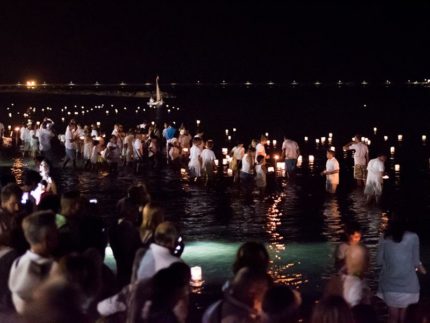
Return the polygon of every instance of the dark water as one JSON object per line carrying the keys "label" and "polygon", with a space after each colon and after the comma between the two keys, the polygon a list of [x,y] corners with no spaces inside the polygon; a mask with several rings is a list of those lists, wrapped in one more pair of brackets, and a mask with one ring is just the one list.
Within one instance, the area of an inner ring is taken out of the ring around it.
{"label": "dark water", "polygon": [[[386,211],[397,211],[409,217],[411,228],[418,232],[422,243],[422,261],[430,268],[430,187],[429,146],[421,140],[422,133],[430,137],[429,109],[430,101],[429,90],[420,88],[304,88],[294,89],[282,87],[219,88],[215,87],[176,87],[170,90],[177,96],[166,103],[181,110],[164,111],[164,117],[177,123],[184,122],[194,131],[196,118],[208,136],[215,138],[217,155],[221,158],[221,146],[232,147],[225,134],[227,128],[233,140],[239,137],[248,139],[269,131],[269,139],[277,139],[278,147],[268,147],[272,154],[278,153],[284,131],[298,140],[303,156],[303,163],[293,184],[271,174],[269,178],[269,191],[266,197],[244,198],[228,177],[220,177],[213,187],[207,188],[189,183],[187,177],[167,168],[159,170],[146,169],[139,177],[121,170],[116,176],[101,172],[75,172],[68,170],[55,174],[62,190],[77,188],[88,198],[98,198],[101,215],[108,221],[113,216],[116,201],[123,196],[128,186],[139,181],[146,182],[155,200],[163,202],[169,218],[178,224],[186,242],[184,258],[189,264],[202,266],[205,282],[196,306],[202,309],[224,280],[231,276],[231,265],[238,247],[243,241],[256,240],[266,243],[272,257],[272,271],[276,279],[299,288],[306,298],[314,299],[320,294],[325,280],[333,271],[332,253],[335,243],[340,241],[345,223],[356,221],[362,225],[364,234],[363,239],[371,253],[371,270],[368,276],[369,284],[374,291],[377,285],[377,270],[374,264],[377,241],[387,221]],[[44,111],[57,122],[57,128],[62,128],[61,117],[71,117],[60,110],[66,105],[73,111],[87,110],[96,105],[104,104],[103,109],[96,109],[75,117],[85,123],[100,120],[107,131],[116,120],[130,126],[145,120],[150,121],[156,117],[154,111],[143,111],[144,102],[129,99],[69,97],[28,95],[6,97],[3,93],[0,101],[14,112],[12,120],[16,118],[16,112],[28,106],[37,107],[36,115],[42,114],[41,107],[50,106],[52,111]],[[371,158],[379,151],[389,151],[389,147],[394,146],[396,150],[386,164],[390,179],[385,181],[383,199],[380,206],[366,206],[360,190],[356,189],[352,180],[352,156],[341,152],[341,147],[358,131],[371,140]],[[315,144],[315,138],[328,137],[329,132],[333,132],[333,141],[341,167],[341,183],[335,196],[327,196],[324,192],[324,179],[318,175],[324,166],[326,146]],[[428,278],[423,278],[423,296],[429,298]],[[315,164],[310,167],[307,161],[310,154],[316,156]],[[22,166],[18,159],[15,170],[18,177]],[[400,172],[394,171],[394,164],[400,164]],[[0,121],[7,119],[7,114],[1,113]],[[403,141],[397,141],[397,134],[403,134]],[[304,142],[304,136],[309,136],[309,142]],[[384,142],[383,135],[390,137]],[[111,111],[106,118],[106,109]],[[137,105],[142,108],[136,113]]]}

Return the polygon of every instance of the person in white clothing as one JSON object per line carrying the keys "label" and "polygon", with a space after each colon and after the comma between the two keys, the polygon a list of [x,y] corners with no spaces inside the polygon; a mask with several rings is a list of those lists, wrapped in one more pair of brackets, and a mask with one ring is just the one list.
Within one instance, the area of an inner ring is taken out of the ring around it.
{"label": "person in white clothing", "polygon": [[204,174],[205,180],[205,185],[209,184],[208,183],[212,178],[214,174],[214,170],[216,167],[215,163],[216,157],[212,149],[214,145],[213,140],[208,140],[207,143],[206,148],[201,152],[202,168]]}
{"label": "person in white clothing", "polygon": [[190,150],[190,157],[189,155],[190,160],[188,166],[192,176],[196,179],[193,180],[197,181],[201,176],[201,157],[200,155],[202,150],[201,150],[199,146],[202,140],[198,137],[194,137],[193,141],[193,145]]}
{"label": "person in white clothing", "polygon": [[242,164],[242,160],[245,154],[245,149],[243,143],[240,142],[231,150],[230,155],[232,159],[230,163],[230,168],[232,169],[234,178],[234,182],[238,182],[239,180],[240,171]]}
{"label": "person in white clothing", "polygon": [[284,137],[284,141],[282,145],[282,159],[285,160],[285,165],[286,175],[290,178],[294,176],[298,157],[300,154],[299,147],[296,141],[289,139],[286,137]]}
{"label": "person in white clothing", "polygon": [[339,164],[336,158],[335,157],[335,152],[331,150],[328,150],[326,155],[327,155],[326,169],[322,172],[321,171],[321,175],[325,175],[326,177],[326,190],[327,192],[332,194],[336,193],[336,190],[339,183],[339,173],[340,169]]}
{"label": "person in white clothing", "polygon": [[178,237],[178,233],[173,223],[166,221],[158,225],[155,231],[154,238],[155,243],[151,243],[148,249],[140,261],[137,272],[137,279],[140,280],[153,277],[159,270],[169,267],[173,263],[181,261],[180,259],[172,254],[175,248]]}
{"label": "person in white clothing", "polygon": [[367,168],[368,173],[364,193],[367,198],[367,202],[370,203],[374,197],[376,202],[379,202],[380,196],[382,195],[383,181],[383,177],[385,170],[384,164],[386,160],[386,156],[383,154],[369,161]]}
{"label": "person in white clothing", "polygon": [[362,142],[360,135],[356,135],[353,139],[353,141],[345,145],[343,148],[344,151],[350,150],[354,150],[354,177],[356,180],[358,186],[363,187],[366,179],[366,167],[369,160],[369,153],[368,146]]}
{"label": "person in white clothing", "polygon": [[266,177],[266,171],[264,162],[264,158],[262,155],[258,155],[260,156],[257,156],[257,162],[255,166],[255,171],[256,175],[255,179],[256,185],[259,191],[260,191],[260,195],[263,196],[267,184]]}
{"label": "person in white clothing", "polygon": [[30,249],[21,257],[15,260],[11,268],[8,284],[12,294],[13,303],[18,313],[22,314],[27,304],[32,301],[34,290],[42,284],[47,278],[53,263],[51,256],[57,245],[58,232],[55,222],[55,214],[47,211],[40,211],[32,214],[24,219],[23,224],[24,235],[27,241],[30,245]]}
{"label": "person in white clothing", "polygon": [[64,169],[69,161],[72,161],[73,167],[74,168],[76,168],[76,150],[78,146],[79,137],[76,122],[72,119],[66,129],[65,136],[65,146],[66,156],[65,160],[63,164],[63,169]]}
{"label": "person in white clothing", "polygon": [[267,144],[267,140],[266,136],[262,135],[260,139],[260,143],[257,144],[256,147],[255,162],[257,162],[257,156],[262,155],[265,159],[268,158],[268,157],[265,150],[265,145]]}

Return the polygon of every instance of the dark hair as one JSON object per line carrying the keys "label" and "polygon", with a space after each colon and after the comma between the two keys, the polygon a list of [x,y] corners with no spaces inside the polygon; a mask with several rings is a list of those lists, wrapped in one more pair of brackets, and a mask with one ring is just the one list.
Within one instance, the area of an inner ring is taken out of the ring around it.
{"label": "dark hair", "polygon": [[27,169],[27,170],[24,171],[23,178],[23,184],[29,186],[35,185],[39,183],[42,179],[41,175],[36,171]]}
{"label": "dark hair", "polygon": [[292,290],[288,286],[282,285],[275,285],[270,288],[266,293],[264,299],[262,307],[265,314],[269,317],[269,322],[274,323],[290,322],[292,323],[297,321],[298,309],[298,303],[296,302],[296,298]]}
{"label": "dark hair", "polygon": [[270,259],[267,251],[265,247],[262,243],[252,241],[248,241],[241,245],[237,252],[236,259],[233,265],[233,272],[236,273],[243,267],[248,267],[256,270],[260,270],[266,272],[268,269]]}
{"label": "dark hair", "polygon": [[310,323],[349,323],[354,322],[351,310],[345,300],[340,296],[330,296],[324,299],[323,299],[314,307]]}
{"label": "dark hair", "polygon": [[264,160],[264,156],[262,155],[258,155],[256,159],[258,163],[260,163]]}
{"label": "dark hair", "polygon": [[361,227],[359,223],[355,222],[350,222],[352,223],[347,224],[345,228],[345,233],[347,237],[348,237],[356,232],[360,232],[361,234]]}
{"label": "dark hair", "polygon": [[37,208],[38,208],[39,211],[48,210],[53,211],[51,212],[58,213],[60,210],[61,206],[60,201],[60,197],[57,195],[49,194],[42,198]]}
{"label": "dark hair", "polygon": [[12,183],[9,183],[1,189],[1,202],[4,203],[8,201],[11,197],[12,196],[16,196],[17,199],[20,200],[22,195],[22,191],[20,187],[16,184]]}
{"label": "dark hair", "polygon": [[402,218],[398,216],[394,215],[389,221],[384,236],[385,239],[391,239],[395,242],[398,243],[402,241],[404,233],[405,233],[406,229],[406,221]]}

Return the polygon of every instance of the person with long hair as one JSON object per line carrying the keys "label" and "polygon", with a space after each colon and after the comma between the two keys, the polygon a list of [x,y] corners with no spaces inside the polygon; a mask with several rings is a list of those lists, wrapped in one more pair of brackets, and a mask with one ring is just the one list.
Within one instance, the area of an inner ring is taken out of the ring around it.
{"label": "person with long hair", "polygon": [[377,296],[384,300],[389,309],[389,322],[398,323],[404,321],[406,309],[410,304],[418,303],[420,287],[417,275],[417,270],[425,275],[426,271],[420,261],[419,244],[419,239],[417,234],[406,230],[405,221],[397,217],[393,217],[389,222],[386,231],[379,241],[377,256],[376,260],[378,265],[382,266],[379,278],[378,292]]}

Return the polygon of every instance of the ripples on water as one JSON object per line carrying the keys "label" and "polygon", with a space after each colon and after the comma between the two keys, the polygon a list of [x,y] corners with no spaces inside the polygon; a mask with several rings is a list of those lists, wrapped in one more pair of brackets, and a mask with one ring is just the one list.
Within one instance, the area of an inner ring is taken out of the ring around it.
{"label": "ripples on water", "polygon": [[[220,283],[231,276],[231,266],[239,244],[249,240],[265,242],[272,259],[271,271],[276,281],[286,283],[316,297],[322,290],[325,280],[333,271],[333,248],[342,238],[345,224],[352,221],[359,222],[363,229],[363,240],[370,252],[370,270],[367,277],[372,290],[377,287],[375,256],[378,239],[387,222],[386,209],[397,203],[409,210],[424,241],[423,256],[424,261],[428,260],[428,243],[424,233],[429,227],[428,211],[430,206],[430,196],[428,191],[429,175],[428,169],[420,169],[418,174],[405,172],[403,177],[392,172],[393,160],[389,161],[391,178],[385,185],[385,197],[381,207],[367,206],[361,190],[354,188],[351,171],[346,166],[341,175],[351,179],[342,181],[335,196],[326,195],[324,191],[324,179],[316,174],[324,160],[320,158],[311,168],[301,167],[295,182],[288,182],[282,178],[268,177],[268,194],[264,198],[257,196],[245,197],[237,186],[233,185],[231,177],[219,177],[215,185],[207,188],[190,182],[187,174],[167,168],[159,170],[147,169],[138,175],[122,170],[115,175],[102,171],[90,171],[54,170],[54,177],[58,182],[61,191],[79,189],[83,196],[97,199],[101,216],[109,223],[115,214],[116,201],[124,196],[129,186],[141,182],[146,183],[155,200],[162,203],[169,218],[177,223],[184,236],[186,243],[184,258],[189,264],[202,266],[207,285]],[[22,180],[23,167],[29,164],[17,158],[12,161],[11,169],[18,182]],[[409,192],[412,187],[416,190],[416,195]]]}

